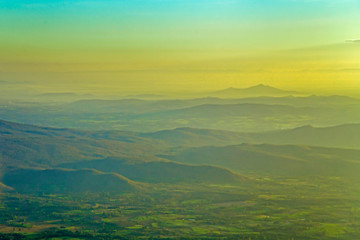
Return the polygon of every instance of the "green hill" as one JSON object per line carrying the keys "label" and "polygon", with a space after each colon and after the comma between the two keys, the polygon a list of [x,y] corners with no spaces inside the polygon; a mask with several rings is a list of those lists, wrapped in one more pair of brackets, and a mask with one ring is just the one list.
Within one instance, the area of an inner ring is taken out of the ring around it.
{"label": "green hill", "polygon": [[240,143],[244,141],[247,137],[242,133],[234,132],[222,130],[202,129],[194,128],[177,128],[170,130],[164,130],[156,132],[148,133],[143,133],[139,135],[143,137],[161,141],[165,144],[172,146],[195,146],[218,145],[226,145]]}
{"label": "green hill", "polygon": [[140,115],[139,117],[143,118],[148,117],[155,115],[162,118],[173,118],[177,117],[190,118],[221,118],[235,116],[262,116],[285,115],[289,114],[293,115],[308,114],[313,113],[311,114],[319,113],[317,109],[308,107],[296,107],[285,105],[274,105],[251,103],[244,103],[242,104],[205,104],[187,108],[181,109],[172,110],[161,112],[157,112],[149,114]]}
{"label": "green hill", "polygon": [[14,189],[10,187],[5,185],[6,184],[4,184],[0,182],[0,193],[3,192],[11,191]]}
{"label": "green hill", "polygon": [[81,100],[61,105],[57,111],[64,112],[78,113],[81,112],[106,113],[117,113],[121,112],[132,113],[145,113],[157,111],[173,110],[178,109],[193,107],[201,105],[210,104],[224,105],[231,104],[261,104],[284,105],[288,105],[300,107],[307,107],[320,106],[324,107],[344,105],[360,105],[360,100],[344,96],[319,96],[311,95],[313,96],[299,97],[290,96],[280,97],[269,97],[265,96],[259,97],[235,98],[227,98],[209,97],[190,99],[177,99],[155,100],[129,99],[112,100],[94,99]]}
{"label": "green hill", "polygon": [[[47,189],[48,185],[42,187],[41,182],[49,182],[50,173],[59,173],[59,176],[51,186],[63,179],[75,179],[81,175],[92,179],[109,178],[114,175],[100,175],[93,172],[82,172],[51,170],[61,165],[66,168],[89,169],[95,169],[108,173],[117,173],[136,181],[169,183],[170,182],[193,182],[228,183],[240,180],[239,176],[227,170],[218,167],[196,166],[185,164],[173,163],[155,156],[157,154],[165,150],[167,146],[163,141],[144,137],[140,134],[116,131],[112,132],[90,132],[67,129],[57,129],[0,121],[0,167],[1,173],[6,183],[12,183],[10,186],[18,190],[21,184],[14,185],[14,181],[21,178],[25,180],[40,173],[43,178],[29,181],[38,181],[40,185],[37,189]],[[34,168],[48,169],[49,171],[36,172]],[[13,169],[24,168],[29,170],[13,171]],[[25,185],[21,191],[32,185]],[[95,192],[98,185],[94,185]],[[70,187],[63,187],[71,191]]]}
{"label": "green hill", "polygon": [[245,178],[235,174],[228,170],[218,167],[194,165],[160,161],[142,162],[135,162],[122,159],[109,158],[100,160],[87,161],[65,164],[61,165],[61,167],[76,169],[90,168],[105,172],[113,172],[118,173],[126,177],[137,181],[157,183],[161,182],[164,183],[185,182],[189,183],[194,182],[217,183],[229,183],[244,180]]}
{"label": "green hill", "polygon": [[355,122],[360,122],[360,107],[359,100],[342,96],[320,96],[298,97],[288,96],[284,97],[255,97],[239,99],[223,99],[211,97],[192,99],[179,99],[150,101],[135,99],[109,100],[96,99],[79,101],[67,104],[50,105],[30,104],[32,105],[10,104],[0,105],[0,114],[3,118],[13,121],[65,128],[72,128],[92,130],[119,130],[149,132],[181,127],[204,128],[209,128],[243,132],[276,130],[287,128],[292,128],[303,125],[327,126]]}
{"label": "green hill", "polygon": [[345,149],[290,145],[266,145],[268,144],[256,145],[243,144],[220,147],[210,146],[180,150],[167,158],[175,161],[196,164],[205,164],[228,168],[243,174],[256,174],[292,176],[315,176],[319,175],[360,178],[358,174],[360,170],[360,150]]}
{"label": "green hill", "polygon": [[305,126],[289,130],[278,131],[248,135],[254,142],[263,143],[286,144],[294,144],[313,145],[322,146],[337,147],[356,148],[360,148],[360,124],[346,124],[330,127],[319,127]]}
{"label": "green hill", "polygon": [[345,124],[337,126],[318,128],[310,126],[305,126],[293,129],[255,133],[246,133],[209,129],[183,128],[179,128],[171,130],[166,130],[150,133],[139,134],[140,136],[161,141],[171,146],[190,146],[221,145],[227,145],[245,143],[256,143],[283,144],[306,145],[349,148],[360,148],[360,124]]}
{"label": "green hill", "polygon": [[125,122],[131,127],[128,129],[135,129],[146,132],[153,131],[179,127],[202,128],[219,129],[223,130],[247,132],[277,130],[296,127],[300,125],[313,125],[322,126],[337,125],[347,123],[360,122],[360,105],[331,107],[311,106],[300,107],[289,105],[279,105],[248,103],[240,104],[205,104],[187,108],[154,112],[129,116]]}
{"label": "green hill", "polygon": [[37,193],[41,192],[46,193],[71,193],[94,192],[117,192],[117,193],[137,191],[141,189],[141,185],[130,180],[118,174],[110,173],[104,173],[99,171],[87,169],[83,170],[55,169],[16,169],[6,173],[2,181],[9,186],[13,187],[17,192],[26,193]]}
{"label": "green hill", "polygon": [[61,129],[41,127],[30,125],[20,124],[4,121],[0,121],[0,152],[2,169],[10,166],[21,167],[47,167],[57,165],[61,163],[77,161],[87,159],[97,159],[112,156],[117,156],[146,159],[150,157],[157,148],[153,140],[142,139],[126,132],[90,132],[67,129]]}

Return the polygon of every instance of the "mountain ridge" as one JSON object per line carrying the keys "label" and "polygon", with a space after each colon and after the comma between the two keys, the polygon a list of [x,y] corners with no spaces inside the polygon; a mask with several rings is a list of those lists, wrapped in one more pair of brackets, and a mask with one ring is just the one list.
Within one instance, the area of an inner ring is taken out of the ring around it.
{"label": "mountain ridge", "polygon": [[82,169],[78,170],[68,169],[46,169],[24,168],[17,169],[14,169],[6,173],[2,180],[6,185],[11,187],[18,192],[25,193],[36,193],[40,192],[51,193],[61,193],[104,192],[117,192],[121,193],[128,192],[140,191],[142,188],[140,183],[137,183],[119,174],[113,173],[106,173],[91,169]]}
{"label": "mountain ridge", "polygon": [[267,85],[263,84],[260,84],[246,88],[238,88],[230,87],[222,90],[216,91],[211,93],[210,96],[237,96],[241,97],[256,96],[280,96],[295,95],[299,95],[302,93],[295,91],[290,91],[284,90]]}
{"label": "mountain ridge", "polygon": [[205,164],[228,168],[241,174],[276,174],[282,176],[292,177],[299,176],[334,176],[348,178],[359,178],[358,172],[360,171],[360,150],[322,147],[302,145],[292,145],[256,144],[238,144],[240,145],[217,146],[208,146],[192,148],[179,149],[170,155],[164,157],[174,161],[196,164]]}

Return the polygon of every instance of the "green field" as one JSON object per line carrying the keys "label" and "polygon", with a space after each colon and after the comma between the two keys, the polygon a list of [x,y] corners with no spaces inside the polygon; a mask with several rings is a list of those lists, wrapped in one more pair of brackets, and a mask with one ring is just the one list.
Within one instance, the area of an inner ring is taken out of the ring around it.
{"label": "green field", "polygon": [[161,184],[155,185],[145,194],[116,194],[104,193],[61,195],[53,195],[39,194],[35,195],[1,194],[2,200],[0,230],[3,234],[0,239],[160,239],[347,239],[356,239],[360,232],[360,198],[359,189],[340,179],[319,178],[281,179],[260,178],[237,185],[173,184],[175,185]]}

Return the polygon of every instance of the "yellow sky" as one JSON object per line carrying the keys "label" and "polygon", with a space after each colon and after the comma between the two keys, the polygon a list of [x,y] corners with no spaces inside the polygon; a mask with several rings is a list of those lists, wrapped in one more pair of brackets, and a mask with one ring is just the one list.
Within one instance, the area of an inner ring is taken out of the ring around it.
{"label": "yellow sky", "polygon": [[0,0],[0,85],[2,90],[17,91],[52,92],[57,91],[111,94],[127,92],[202,91],[231,87],[246,87],[261,83],[294,90],[333,92],[360,89],[360,45],[358,27],[360,23],[359,2],[350,0],[314,1],[297,0],[291,1],[280,0],[268,1],[232,0],[220,1],[214,0],[202,1],[179,0],[119,1],[88,1],[78,0],[70,2],[39,0]]}

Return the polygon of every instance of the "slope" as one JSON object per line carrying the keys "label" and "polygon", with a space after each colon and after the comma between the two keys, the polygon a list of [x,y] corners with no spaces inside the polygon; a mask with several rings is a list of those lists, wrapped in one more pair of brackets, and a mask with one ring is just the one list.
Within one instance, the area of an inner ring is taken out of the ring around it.
{"label": "slope", "polygon": [[184,128],[179,128],[171,130],[166,130],[150,133],[145,133],[139,135],[143,137],[161,141],[171,146],[186,146],[191,147],[210,145],[227,145],[245,143],[256,143],[308,145],[332,147],[357,148],[360,148],[360,124],[345,124],[336,126],[318,128],[310,126],[303,126],[299,128],[265,132],[255,133],[247,133],[208,129]]}
{"label": "slope", "polygon": [[237,182],[246,178],[235,174],[228,170],[218,167],[194,165],[160,161],[144,162],[130,162],[124,159],[108,158],[107,159],[95,160],[64,164],[60,165],[60,167],[76,169],[90,168],[105,172],[115,172],[137,181],[156,183],[168,183],[183,182],[192,183],[196,182],[215,183],[228,183]]}
{"label": "slope", "polygon": [[[0,128],[0,165],[1,174],[7,179],[9,172],[13,172],[17,177],[25,176],[25,180],[28,174],[33,174],[35,170],[31,170],[30,173],[22,171],[13,171],[13,169],[26,168],[33,168],[51,169],[60,165],[69,168],[70,165],[61,165],[66,163],[74,164],[80,168],[91,168],[110,173],[116,172],[134,180],[149,182],[161,182],[165,183],[174,182],[197,182],[226,183],[237,181],[240,177],[227,170],[215,167],[186,165],[177,163],[172,163],[167,160],[154,156],[166,149],[166,145],[161,141],[140,136],[140,134],[121,132],[90,132],[65,129],[54,129],[14,123],[2,121]],[[78,172],[65,172],[72,178]],[[97,165],[85,165],[89,163],[97,163]],[[62,171],[60,176],[65,176]],[[81,165],[76,165],[77,161]]]}
{"label": "slope", "polygon": [[118,193],[139,191],[141,188],[141,184],[132,181],[118,174],[110,173],[105,173],[98,171],[88,169],[84,170],[52,169],[15,169],[6,173],[2,181],[9,186],[13,187],[17,192],[26,193],[37,193],[41,192],[46,193],[72,193],[95,192],[114,192]]}
{"label": "slope", "polygon": [[270,145],[266,144],[258,145],[241,144],[221,147],[210,146],[206,147],[192,148],[180,150],[167,158],[175,161],[196,164],[207,164],[224,167],[228,168],[243,174],[270,175],[279,175],[291,177],[298,176],[331,176],[359,178],[358,172],[360,171],[360,150],[315,147],[309,146],[285,145]]}
{"label": "slope", "polygon": [[21,167],[45,167],[54,166],[61,163],[81,160],[86,159],[103,158],[109,156],[119,156],[145,159],[149,156],[157,149],[156,144],[151,141],[137,137],[132,134],[124,132],[117,132],[113,133],[105,132],[90,132],[67,129],[61,129],[41,127],[30,125],[20,124],[4,121],[0,121],[0,153],[2,169],[10,166]]}

